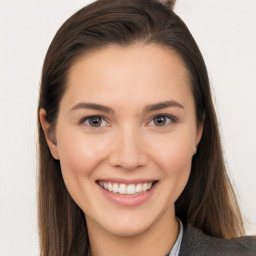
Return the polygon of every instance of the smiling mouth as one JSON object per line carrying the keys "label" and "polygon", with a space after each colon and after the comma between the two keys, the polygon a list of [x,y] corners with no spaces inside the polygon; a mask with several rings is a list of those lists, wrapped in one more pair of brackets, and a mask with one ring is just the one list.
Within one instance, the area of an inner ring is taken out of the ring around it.
{"label": "smiling mouth", "polygon": [[134,183],[127,184],[114,182],[108,181],[97,181],[97,185],[98,183],[101,187],[109,192],[116,194],[123,195],[137,196],[141,194],[145,193],[152,189],[152,187],[158,182],[156,181],[151,181],[133,184]]}

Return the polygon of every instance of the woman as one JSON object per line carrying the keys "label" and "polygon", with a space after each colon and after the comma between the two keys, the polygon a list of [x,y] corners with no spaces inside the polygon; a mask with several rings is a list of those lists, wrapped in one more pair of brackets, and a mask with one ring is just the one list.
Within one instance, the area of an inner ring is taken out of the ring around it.
{"label": "woman", "polygon": [[217,122],[210,91],[207,71],[201,54],[192,36],[184,23],[172,10],[174,2],[150,0],[113,1],[109,0],[99,0],[76,13],[59,29],[48,50],[43,69],[38,110],[39,122],[39,229],[42,255],[230,255],[255,255],[256,237],[242,237],[244,230],[240,212],[233,190],[225,170]]}

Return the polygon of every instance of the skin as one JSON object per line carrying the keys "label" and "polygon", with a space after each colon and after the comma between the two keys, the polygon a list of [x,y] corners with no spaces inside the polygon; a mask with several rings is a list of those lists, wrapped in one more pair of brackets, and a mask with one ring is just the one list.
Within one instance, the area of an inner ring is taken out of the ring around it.
{"label": "skin", "polygon": [[[110,46],[85,55],[75,62],[69,73],[68,88],[61,100],[58,118],[55,129],[56,145],[47,132],[50,126],[45,120],[45,109],[40,109],[40,118],[50,150],[54,158],[60,160],[61,168],[65,184],[72,197],[85,214],[90,242],[91,254],[99,256],[116,255],[165,255],[170,251],[178,235],[178,226],[175,217],[175,202],[183,190],[189,178],[192,159],[201,138],[203,126],[197,123],[194,102],[188,72],[181,58],[172,50],[154,44],[146,45],[137,45],[126,47]],[[147,179],[158,181],[151,197],[142,204],[135,206],[125,206],[114,203],[103,196],[96,181],[105,179],[122,179],[126,180]],[[72,108],[81,102],[100,104],[111,108],[112,112],[79,107]],[[146,106],[173,100],[181,106],[173,105],[156,110],[145,111]],[[85,117],[94,115],[103,116],[99,127],[92,127]],[[165,123],[157,123],[154,117],[163,115],[171,117],[164,117]]]}

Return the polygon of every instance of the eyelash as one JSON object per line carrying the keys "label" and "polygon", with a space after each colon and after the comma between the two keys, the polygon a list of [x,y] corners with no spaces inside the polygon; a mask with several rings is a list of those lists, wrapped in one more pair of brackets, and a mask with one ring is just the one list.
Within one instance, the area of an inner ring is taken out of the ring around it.
{"label": "eyelash", "polygon": [[153,116],[148,124],[153,123],[155,118],[164,117],[166,121],[166,119],[168,119],[170,120],[165,122],[168,122],[163,125],[158,126],[154,124],[149,125],[152,126],[154,126],[159,128],[163,128],[171,124],[172,123],[176,123],[177,121],[177,119],[170,115],[166,114],[158,114],[154,116]]}
{"label": "eyelash", "polygon": [[[147,124],[149,124],[149,126],[153,126],[161,128],[163,128],[167,126],[171,123],[176,123],[177,121],[178,120],[174,117],[170,115],[166,114],[158,114],[154,116],[153,116]],[[89,116],[82,118],[79,122],[79,124],[85,124],[85,123],[89,121],[90,118],[100,118],[100,120],[106,122],[107,124],[108,125],[100,126],[92,126],[88,123],[85,125],[93,129],[98,129],[106,126],[110,126],[111,125],[107,122],[105,117],[100,115],[91,115],[93,116]],[[153,120],[158,117],[164,117],[165,119],[169,119],[168,123],[163,125],[158,126],[150,123],[155,121]]]}
{"label": "eyelash", "polygon": [[[110,124],[105,120],[107,119],[103,116],[99,115],[91,115],[93,116],[89,116],[82,118],[79,122],[79,124],[83,124],[89,121],[90,118],[100,118],[102,122],[103,119],[105,123],[106,122],[108,124]],[[97,127],[97,126],[94,127],[89,124],[86,124],[86,126],[94,129],[98,129],[102,127],[102,126]],[[110,125],[106,125],[108,126]]]}

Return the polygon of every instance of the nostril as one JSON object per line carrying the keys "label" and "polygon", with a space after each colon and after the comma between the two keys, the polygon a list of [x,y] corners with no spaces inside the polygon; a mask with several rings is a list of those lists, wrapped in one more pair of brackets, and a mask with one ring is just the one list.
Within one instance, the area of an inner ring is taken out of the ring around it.
{"label": "nostril", "polygon": [[128,153],[122,152],[118,151],[120,152],[115,152],[110,155],[109,160],[110,165],[116,167],[121,167],[128,170],[132,170],[139,167],[144,166],[147,164],[147,158],[145,154],[141,152]]}
{"label": "nostril", "polygon": [[113,141],[112,148],[110,151],[109,159],[110,165],[117,167],[121,167],[128,170],[132,170],[138,167],[147,165],[147,156],[145,146],[146,146],[142,139],[136,131],[129,126],[119,130],[119,132]]}

